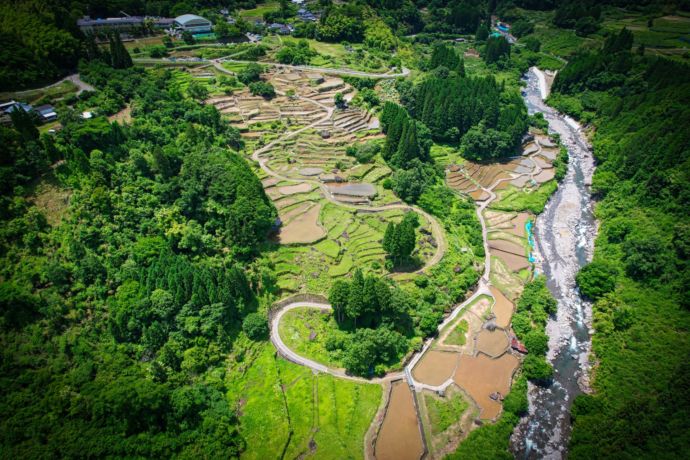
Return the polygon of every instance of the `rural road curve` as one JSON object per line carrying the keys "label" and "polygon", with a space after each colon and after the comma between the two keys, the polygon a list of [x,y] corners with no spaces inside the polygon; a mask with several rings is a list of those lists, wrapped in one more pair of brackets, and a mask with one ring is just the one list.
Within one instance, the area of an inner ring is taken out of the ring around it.
{"label": "rural road curve", "polygon": [[[413,355],[402,372],[391,372],[382,377],[367,379],[349,375],[342,369],[330,367],[299,355],[288,347],[281,338],[279,331],[280,322],[284,314],[294,309],[303,307],[324,310],[332,310],[332,305],[325,303],[296,301],[288,304],[273,313],[270,330],[270,339],[280,354],[290,361],[309,368],[315,371],[327,373],[334,376],[358,382],[379,383],[398,379],[404,376],[410,385],[418,391],[425,389],[433,391],[441,391],[448,387],[453,381],[452,377],[440,385],[434,386],[417,381],[412,374],[413,369],[429,349],[436,337],[431,337],[426,340],[421,350]],[[515,175],[509,178],[499,179],[489,187],[480,187],[489,194],[489,198],[479,204],[476,209],[482,228],[483,242],[485,250],[485,262],[484,271],[473,294],[461,303],[455,306],[451,312],[437,328],[439,332],[452,323],[465,308],[481,296],[486,296],[496,301],[491,291],[490,275],[491,263],[488,242],[488,230],[482,213],[496,197],[494,188],[504,181],[511,180],[523,176],[533,176],[540,173],[541,169],[531,157],[538,154],[541,150],[541,145],[535,140],[540,149],[529,156],[534,165],[534,169],[529,172]],[[255,154],[270,148],[271,143],[256,151]],[[388,209],[392,206],[407,206],[405,205],[388,205],[380,208]],[[261,163],[261,159],[257,156],[253,158]],[[264,168],[267,173],[273,172],[268,168]],[[284,178],[275,174],[274,177]],[[366,208],[374,210],[378,208]]]}
{"label": "rural road curve", "polygon": [[238,60],[230,58],[207,59],[199,58],[196,60],[191,60],[164,58],[134,58],[133,62],[141,64],[173,64],[186,65],[198,63],[204,63],[211,64],[218,70],[222,72],[234,75],[236,73],[222,67],[222,62],[227,62],[243,64],[258,63],[258,64],[300,71],[311,71],[334,75],[351,76],[369,78],[388,79],[406,77],[410,74],[410,70],[403,67],[401,72],[395,73],[388,72],[384,73],[378,73],[358,71],[349,69],[340,69],[303,65],[295,65],[261,61]]}
{"label": "rural road curve", "polygon": [[79,74],[75,73],[65,77],[56,82],[46,86],[39,88],[19,91],[14,92],[15,95],[19,97],[23,94],[36,91],[38,90],[42,90],[58,86],[59,85],[66,81],[70,81],[77,86],[78,90],[76,94],[78,95],[85,91],[95,91],[95,88],[87,83],[81,80]]}
{"label": "rural road curve", "polygon": [[299,65],[285,64],[272,62],[256,61],[238,60],[230,58],[219,58],[212,61],[216,63],[227,62],[244,64],[255,63],[272,66],[280,68],[291,69],[299,71],[312,71],[335,75],[352,76],[370,78],[384,78],[382,79],[407,77],[410,73],[409,69],[403,67],[401,72],[397,73],[376,73],[359,71],[348,69],[338,69],[305,65]]}

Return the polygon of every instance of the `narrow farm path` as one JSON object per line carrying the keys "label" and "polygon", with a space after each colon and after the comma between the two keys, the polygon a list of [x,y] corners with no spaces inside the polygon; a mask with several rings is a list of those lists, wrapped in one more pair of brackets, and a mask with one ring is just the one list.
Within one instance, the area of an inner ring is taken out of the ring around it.
{"label": "narrow farm path", "polygon": [[292,182],[313,184],[318,186],[328,201],[344,208],[374,213],[397,209],[416,212],[424,217],[430,224],[433,235],[437,245],[434,255],[420,268],[413,273],[423,273],[440,262],[444,255],[447,247],[447,243],[444,231],[437,219],[417,206],[404,204],[392,204],[381,206],[353,205],[344,203],[335,199],[326,185],[320,181],[306,178],[300,179],[288,178],[271,169],[267,164],[268,158],[262,157],[263,153],[267,152],[277,144],[293,137],[307,130],[312,129],[321,123],[332,118],[336,108],[327,106],[316,100],[301,96],[297,98],[313,103],[327,111],[325,115],[308,125],[279,137],[253,152],[252,159],[257,162],[265,173],[277,179]]}

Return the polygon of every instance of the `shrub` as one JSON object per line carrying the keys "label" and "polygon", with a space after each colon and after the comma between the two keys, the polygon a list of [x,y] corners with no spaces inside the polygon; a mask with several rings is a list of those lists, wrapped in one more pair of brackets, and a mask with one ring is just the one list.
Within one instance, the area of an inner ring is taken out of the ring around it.
{"label": "shrub", "polygon": [[237,73],[237,79],[247,86],[249,83],[259,81],[263,69],[260,65],[255,63],[251,63],[244,69]]}
{"label": "shrub", "polygon": [[539,355],[544,355],[548,350],[548,337],[543,331],[537,330],[532,330],[525,335],[524,339],[524,343],[530,354]]}
{"label": "shrub", "polygon": [[270,99],[274,97],[276,93],[274,87],[269,83],[261,81],[256,82],[249,83],[249,88],[252,95],[258,95],[268,99]]}
{"label": "shrub", "polygon": [[596,260],[581,269],[577,275],[576,280],[582,294],[591,299],[596,300],[605,294],[614,290],[616,285],[616,281],[619,271],[617,267],[608,261]]}
{"label": "shrub", "polygon": [[266,339],[268,335],[269,329],[268,322],[266,316],[260,313],[251,313],[246,316],[242,324],[242,329],[249,338],[256,341]]}
{"label": "shrub", "polygon": [[544,383],[551,379],[553,373],[553,369],[543,356],[528,354],[523,363],[523,370],[526,378],[532,381]]}

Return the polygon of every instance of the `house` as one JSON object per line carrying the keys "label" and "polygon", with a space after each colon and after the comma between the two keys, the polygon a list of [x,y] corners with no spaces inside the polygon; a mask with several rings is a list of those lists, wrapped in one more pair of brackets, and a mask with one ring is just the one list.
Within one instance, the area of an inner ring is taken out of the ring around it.
{"label": "house", "polygon": [[91,33],[99,31],[116,30],[122,31],[142,29],[148,24],[157,29],[168,29],[173,25],[174,19],[170,18],[160,17],[129,16],[123,17],[99,18],[93,19],[89,16],[85,16],[77,20],[77,24],[81,31],[87,33]]}
{"label": "house", "polygon": [[19,102],[12,100],[4,103],[0,103],[0,124],[10,124],[12,123],[10,115],[13,112],[17,110],[22,110],[28,113],[34,109],[31,105]]}
{"label": "house", "polygon": [[297,12],[297,17],[301,20],[306,22],[311,21],[316,21],[317,19],[316,15],[310,11],[306,8],[300,8]]}
{"label": "house", "polygon": [[176,29],[189,32],[193,34],[200,34],[212,32],[213,23],[210,21],[200,16],[192,14],[185,14],[175,18],[172,26]]}
{"label": "house", "polygon": [[36,111],[43,122],[48,122],[53,121],[57,119],[57,112],[56,114],[55,109],[52,105],[46,104],[36,107],[34,110]]}
{"label": "house", "polygon": [[25,112],[30,113],[34,108],[29,104],[23,103],[12,100],[6,103],[0,104],[0,111],[5,114],[9,115],[11,113],[16,110],[21,109]]}
{"label": "house", "polygon": [[154,28],[159,29],[163,29],[167,30],[172,28],[174,24],[174,19],[172,18],[165,18],[159,17],[161,18],[153,18],[153,24]]}
{"label": "house", "polygon": [[280,34],[281,35],[288,35],[292,32],[291,27],[285,24],[277,23],[273,23],[268,26],[269,31]]}

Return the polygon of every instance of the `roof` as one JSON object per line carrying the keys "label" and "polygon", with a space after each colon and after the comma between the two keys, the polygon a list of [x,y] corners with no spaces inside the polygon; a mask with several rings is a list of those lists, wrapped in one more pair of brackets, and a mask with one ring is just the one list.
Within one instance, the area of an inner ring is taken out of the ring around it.
{"label": "roof", "polygon": [[34,110],[38,112],[42,115],[44,115],[55,112],[55,108],[51,105],[47,104],[36,107]]}
{"label": "roof", "polygon": [[13,100],[14,103],[10,105],[5,108],[5,113],[10,113],[15,111],[21,109],[25,112],[29,112],[33,110],[33,107],[29,104],[24,103],[20,102],[14,102]]}
{"label": "roof", "polygon": [[191,14],[185,14],[175,18],[175,22],[176,22],[180,24],[185,24],[191,21],[203,21],[210,24],[211,22],[209,20],[197,15]]}
{"label": "roof", "polygon": [[116,25],[120,24],[124,25],[133,24],[139,24],[143,23],[144,19],[143,17],[135,16],[128,17],[124,17],[100,18],[92,19],[88,17],[85,17],[77,21],[77,26],[107,25]]}

